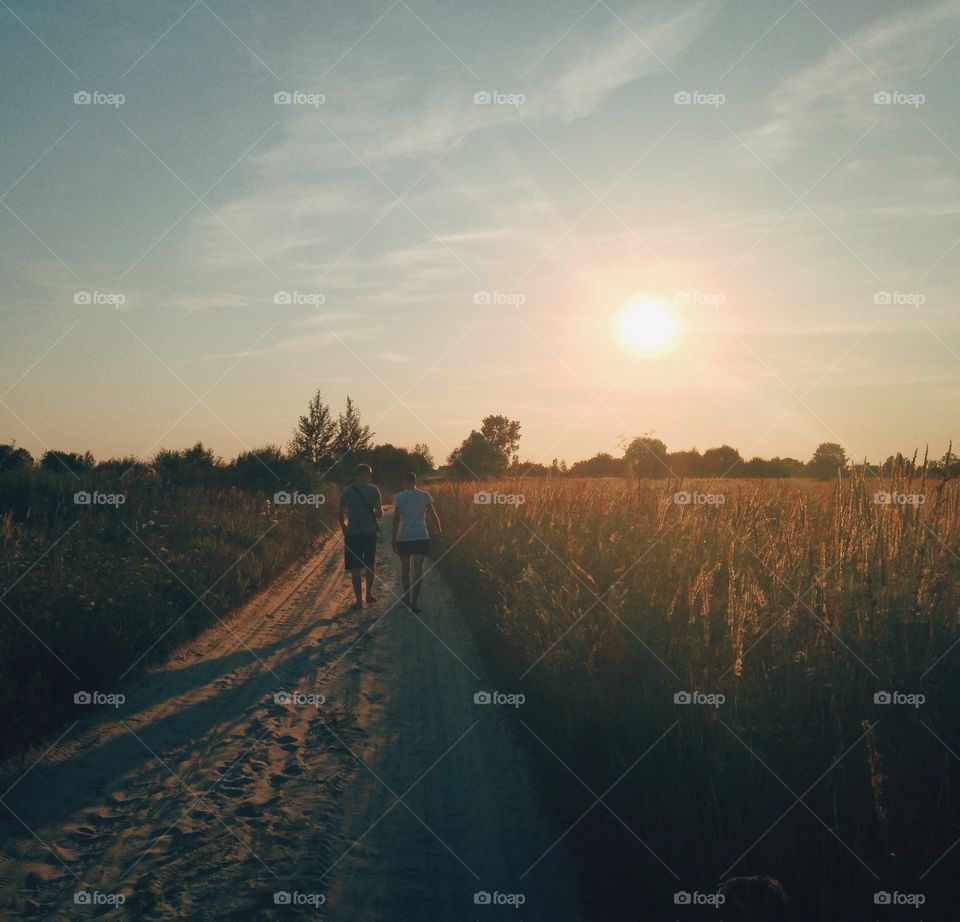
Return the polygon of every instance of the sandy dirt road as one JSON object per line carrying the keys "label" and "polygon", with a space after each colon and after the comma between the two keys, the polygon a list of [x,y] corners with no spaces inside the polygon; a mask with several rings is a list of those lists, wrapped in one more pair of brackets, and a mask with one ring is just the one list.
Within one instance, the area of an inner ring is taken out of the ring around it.
{"label": "sandy dirt road", "polygon": [[[127,698],[119,707],[99,707],[5,775],[0,816],[0,918],[276,919],[305,918],[364,920],[578,920],[570,862],[541,817],[518,741],[499,706],[474,704],[474,693],[487,688],[472,640],[438,571],[428,573],[419,618],[395,603],[400,590],[397,559],[388,548],[389,516],[383,525],[377,566],[381,600],[361,613],[350,612],[351,593],[342,569],[342,543],[334,539],[159,666],[115,690]],[[276,702],[277,692],[326,698],[321,705],[307,698]],[[476,893],[491,894],[489,903],[475,903]]]}

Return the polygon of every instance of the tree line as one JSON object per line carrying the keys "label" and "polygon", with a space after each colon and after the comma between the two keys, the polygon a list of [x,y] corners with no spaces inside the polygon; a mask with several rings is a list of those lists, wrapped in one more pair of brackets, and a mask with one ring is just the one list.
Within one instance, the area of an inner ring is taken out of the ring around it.
{"label": "tree line", "polygon": [[[185,450],[161,449],[147,462],[132,456],[96,461],[91,453],[46,450],[39,459],[14,444],[0,445],[0,474],[39,472],[77,476],[94,473],[125,478],[129,475],[157,478],[161,483],[177,486],[214,486],[266,491],[292,487],[306,488],[317,480],[339,483],[348,481],[357,462],[371,463],[381,484],[397,486],[404,471],[411,470],[422,476],[436,471],[429,447],[421,442],[408,449],[388,443],[378,444],[350,395],[343,410],[336,415],[318,389],[297,421],[292,436],[285,448],[272,444],[242,452],[231,461],[223,461],[201,442]],[[743,459],[738,450],[726,444],[700,452],[696,448],[669,451],[664,441],[648,433],[624,443],[619,457],[603,451],[571,465],[555,458],[550,465],[519,460],[521,423],[502,414],[487,415],[449,455],[437,474],[462,480],[505,476],[638,477],[834,478],[854,465],[842,446],[834,442],[821,443],[807,462],[791,457]],[[910,475],[924,470],[935,476],[960,477],[960,464],[950,447],[941,459],[894,454],[881,464],[857,464],[878,475],[898,470]]]}

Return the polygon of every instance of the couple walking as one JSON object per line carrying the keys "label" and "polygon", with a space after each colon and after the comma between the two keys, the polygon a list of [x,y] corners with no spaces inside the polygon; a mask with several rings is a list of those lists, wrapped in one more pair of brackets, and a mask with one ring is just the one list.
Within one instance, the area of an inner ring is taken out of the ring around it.
{"label": "couple walking", "polygon": [[[372,482],[372,468],[367,464],[359,464],[355,469],[353,482],[341,492],[339,520],[344,537],[345,568],[351,575],[355,599],[353,610],[361,610],[363,604],[362,585],[365,579],[367,604],[378,601],[373,593],[375,560],[379,521],[383,514],[381,492]],[[403,593],[402,602],[418,615],[421,610],[417,605],[420,593],[424,560],[431,553],[431,539],[425,522],[429,516],[435,537],[441,535],[441,525],[429,493],[417,487],[417,474],[409,472],[402,476],[403,489],[394,498],[392,546],[400,558]]]}

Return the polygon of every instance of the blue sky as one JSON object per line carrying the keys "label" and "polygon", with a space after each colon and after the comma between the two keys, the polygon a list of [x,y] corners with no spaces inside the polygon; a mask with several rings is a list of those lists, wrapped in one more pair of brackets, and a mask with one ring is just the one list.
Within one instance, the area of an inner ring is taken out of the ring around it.
{"label": "blue sky", "polygon": [[[441,459],[489,412],[503,412],[522,420],[524,456],[546,462],[616,449],[619,438],[654,431],[674,449],[731,442],[746,454],[807,456],[826,439],[873,459],[928,443],[937,455],[956,437],[960,348],[957,302],[960,228],[960,126],[955,115],[960,53],[960,3],[593,3],[381,3],[47,2],[0,2],[0,204],[0,440],[116,456],[205,441],[225,456],[268,442],[283,442],[316,387],[337,408],[349,392],[382,442],[427,442]],[[660,355],[639,354],[617,339],[609,318],[638,294],[668,304],[682,332]],[[74,102],[83,92],[102,94],[89,105]]]}

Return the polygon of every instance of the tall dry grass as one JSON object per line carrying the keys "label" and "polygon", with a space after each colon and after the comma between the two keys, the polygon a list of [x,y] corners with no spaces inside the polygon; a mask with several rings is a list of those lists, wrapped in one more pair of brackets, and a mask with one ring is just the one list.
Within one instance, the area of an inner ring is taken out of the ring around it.
{"label": "tall dry grass", "polygon": [[[949,859],[929,870],[960,834],[957,804],[960,737],[956,703],[960,641],[960,491],[957,484],[909,480],[899,471],[885,482],[860,472],[835,483],[804,481],[517,481],[483,485],[482,489],[524,496],[523,504],[474,504],[475,484],[442,484],[434,492],[453,550],[441,563],[456,584],[499,684],[528,698],[520,713],[539,764],[542,789],[562,831],[570,825],[596,918],[673,918],[672,894],[679,890],[726,893],[725,918],[877,919],[874,891],[926,892],[925,918],[935,918],[952,885]],[[884,691],[926,695],[921,707],[876,704],[873,696]],[[677,691],[725,695],[720,706],[675,705]],[[724,496],[722,505],[677,505],[678,491]],[[878,491],[925,497],[921,506],[876,503]],[[602,803],[578,820],[598,795],[617,782]]]}

